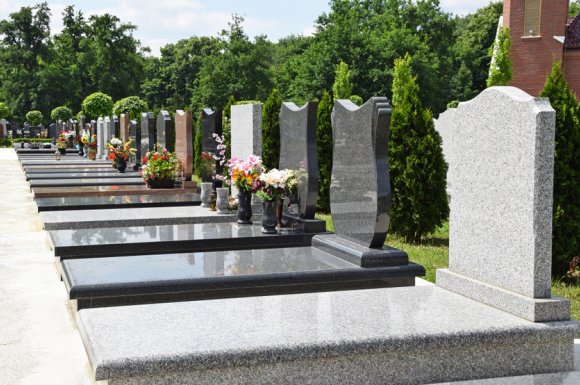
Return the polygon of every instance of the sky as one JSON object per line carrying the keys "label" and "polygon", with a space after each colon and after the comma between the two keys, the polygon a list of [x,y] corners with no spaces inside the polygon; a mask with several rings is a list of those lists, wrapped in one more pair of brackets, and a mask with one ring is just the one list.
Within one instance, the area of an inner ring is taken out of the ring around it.
{"label": "sky", "polygon": [[[314,22],[319,15],[329,10],[328,0],[295,0],[291,1],[269,0],[106,0],[54,1],[46,0],[52,12],[51,23],[51,33],[56,35],[62,28],[62,12],[66,6],[73,5],[86,16],[107,13],[113,14],[120,18],[122,22],[130,22],[138,27],[134,35],[145,46],[150,47],[153,55],[159,56],[159,48],[169,43],[193,36],[215,36],[224,29],[234,13],[244,17],[244,30],[251,37],[264,33],[272,41],[293,34],[308,35],[314,33]],[[468,14],[487,4],[492,0],[440,0],[441,6],[445,11],[460,15]],[[0,21],[23,6],[32,6],[44,0],[0,0]]]}

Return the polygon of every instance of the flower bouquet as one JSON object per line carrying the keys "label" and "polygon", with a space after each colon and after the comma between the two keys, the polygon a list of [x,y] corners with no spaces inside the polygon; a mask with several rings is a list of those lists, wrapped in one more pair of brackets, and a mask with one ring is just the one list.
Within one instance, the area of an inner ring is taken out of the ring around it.
{"label": "flower bouquet", "polygon": [[91,141],[93,142],[88,143],[88,158],[91,160],[96,160],[96,158],[97,150],[98,146],[96,141]]}
{"label": "flower bouquet", "polygon": [[231,184],[235,186],[238,190],[238,224],[251,224],[251,218],[252,214],[251,205],[251,194],[254,188],[255,182],[259,179],[260,175],[263,171],[262,161],[261,158],[251,154],[245,161],[236,157],[229,160],[228,165],[229,175],[231,180]]}
{"label": "flower bouquet", "polygon": [[131,140],[123,143],[120,139],[116,138],[112,138],[109,144],[109,159],[117,163],[117,169],[122,173],[124,172],[127,166],[127,162],[131,154],[135,154],[136,150],[130,147]]}
{"label": "flower bouquet", "polygon": [[[281,199],[284,195],[287,189],[292,189],[295,182],[295,175],[288,169],[283,170],[273,169],[267,172],[262,173],[254,185],[254,190],[259,199],[263,202],[262,221],[262,233],[269,234],[277,234],[276,226],[279,225],[281,228],[281,220],[282,212]],[[276,210],[278,208],[281,210]]]}
{"label": "flower bouquet", "polygon": [[60,134],[56,142],[58,151],[62,154],[64,155],[66,153],[67,143],[68,143],[67,139],[64,134]]}
{"label": "flower bouquet", "polygon": [[141,174],[149,188],[173,188],[175,180],[182,167],[181,163],[175,153],[171,153],[167,149],[157,145],[155,151],[149,151],[142,160]]}

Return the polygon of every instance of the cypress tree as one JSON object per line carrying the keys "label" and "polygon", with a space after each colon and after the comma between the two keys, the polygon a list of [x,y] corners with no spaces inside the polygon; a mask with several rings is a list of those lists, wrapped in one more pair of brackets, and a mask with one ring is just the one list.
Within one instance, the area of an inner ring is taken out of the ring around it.
{"label": "cypress tree", "polygon": [[580,256],[580,108],[576,97],[566,82],[560,63],[556,62],[553,66],[540,96],[549,98],[551,105],[556,112],[556,120],[554,166],[553,221],[552,261],[554,273],[560,275],[564,272],[573,257]]}
{"label": "cypress tree", "polygon": [[280,152],[280,127],[279,116],[282,103],[282,99],[280,94],[277,89],[273,89],[265,103],[262,112],[262,156],[264,165],[268,168],[278,168]]}
{"label": "cypress tree", "polygon": [[332,156],[333,152],[331,114],[333,106],[332,98],[328,92],[324,91],[323,95],[318,107],[317,116],[317,150],[319,174],[319,192],[317,204],[318,211],[327,213],[330,212],[330,200],[329,196],[332,166]]}
{"label": "cypress tree", "polygon": [[352,89],[353,87],[351,81],[351,73],[348,66],[345,62],[342,61],[337,65],[335,75],[336,73],[335,81],[333,85],[333,92],[334,100],[341,99],[349,99],[352,94]]}
{"label": "cypress tree", "polygon": [[512,78],[512,64],[509,55],[511,44],[510,32],[508,27],[502,27],[498,30],[498,34],[495,43],[490,48],[489,54],[492,58],[487,85],[488,87],[495,86],[502,86],[507,85]]}
{"label": "cypress tree", "polygon": [[446,190],[446,178],[447,166],[444,160],[441,147],[441,138],[435,130],[431,112],[422,108],[418,95],[419,89],[411,68],[411,58],[408,54],[403,58],[395,60],[393,87],[393,109],[389,147],[389,155],[392,196],[391,228],[396,233],[404,237],[407,242],[418,242],[424,234],[430,233],[448,217],[449,211]]}

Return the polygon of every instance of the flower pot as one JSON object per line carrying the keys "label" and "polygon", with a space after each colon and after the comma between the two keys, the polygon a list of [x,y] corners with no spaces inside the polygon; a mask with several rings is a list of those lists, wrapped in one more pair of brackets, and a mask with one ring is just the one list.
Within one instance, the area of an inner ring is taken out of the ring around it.
{"label": "flower pot", "polygon": [[165,189],[174,188],[174,184],[175,184],[174,180],[170,179],[157,179],[153,180],[149,179],[145,181],[149,189]]}
{"label": "flower pot", "polygon": [[123,158],[118,158],[117,161],[117,169],[120,173],[124,173],[127,167],[127,161]]}
{"label": "flower pot", "polygon": [[97,150],[93,148],[89,148],[88,153],[88,159],[93,160],[93,161],[96,160],[97,152]]}
{"label": "flower pot", "polygon": [[251,193],[247,192],[238,192],[238,207],[237,214],[238,218],[237,223],[240,224],[252,224],[251,218],[252,216],[251,197]]}
{"label": "flower pot", "polygon": [[229,214],[229,188],[218,187],[216,190],[217,198],[216,205],[218,213],[219,214]]}
{"label": "flower pot", "polygon": [[200,195],[201,203],[201,207],[209,207],[209,200],[210,194],[212,191],[212,183],[208,182],[205,182],[201,184],[201,191]]}
{"label": "flower pot", "polygon": [[65,155],[66,153],[66,148],[58,148],[58,152],[59,151],[61,155]]}
{"label": "flower pot", "polygon": [[280,199],[276,201],[275,209],[277,226],[276,228],[280,230],[284,228],[284,225],[282,221],[283,213],[283,209],[284,199]]}
{"label": "flower pot", "polygon": [[265,234],[277,234],[276,225],[277,225],[276,214],[276,201],[265,201],[262,205],[262,215],[261,220],[262,228],[261,232]]}

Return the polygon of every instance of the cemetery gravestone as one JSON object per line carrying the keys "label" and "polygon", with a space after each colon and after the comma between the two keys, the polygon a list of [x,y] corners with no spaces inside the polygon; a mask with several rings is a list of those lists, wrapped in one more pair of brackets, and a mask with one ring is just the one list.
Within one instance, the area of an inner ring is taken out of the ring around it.
{"label": "cemetery gravestone", "polygon": [[124,141],[124,142],[128,140],[129,138],[129,123],[130,125],[129,116],[126,114],[120,114],[119,120],[120,122],[120,139]]}
{"label": "cemetery gravestone", "polygon": [[99,158],[103,158],[105,153],[105,143],[106,145],[105,136],[105,123],[103,118],[99,117],[97,120],[97,157]]}
{"label": "cemetery gravestone", "polygon": [[442,287],[535,322],[567,320],[570,314],[569,301],[551,297],[551,256],[555,113],[547,99],[535,98],[515,87],[493,87],[487,89],[474,99],[460,104],[451,123],[452,153],[449,171],[453,184],[453,197],[450,208],[449,269],[437,270],[437,284]]}
{"label": "cemetery gravestone", "polygon": [[[438,131],[442,138],[442,148],[444,157],[447,164],[453,163],[452,157],[453,155],[452,145],[453,141],[453,126],[456,116],[457,108],[450,108],[440,115],[435,121],[435,129]],[[451,175],[448,171],[447,176],[447,192],[449,198],[452,194],[453,183],[451,179]]]}
{"label": "cemetery gravestone", "polygon": [[191,111],[187,111],[177,110],[175,117],[176,145],[176,154],[183,166],[183,173],[186,180],[190,180],[193,172],[193,152],[192,119],[192,115]]}
{"label": "cemetery gravestone", "polygon": [[291,228],[297,228],[309,232],[325,232],[325,222],[314,218],[318,196],[318,166],[316,141],[317,113],[318,103],[309,102],[300,108],[293,103],[282,103],[280,114],[280,158],[279,165],[280,169],[289,169],[294,171],[298,180],[296,197],[287,197],[284,204],[284,216],[283,221],[285,225]]}
{"label": "cemetery gravestone", "polygon": [[120,138],[120,124],[119,119],[117,116],[113,115],[112,118],[114,130],[114,135],[116,138]]}
{"label": "cemetery gravestone", "polygon": [[141,113],[141,158],[146,155],[148,151],[153,150],[154,144],[154,138],[155,138],[153,130],[154,126],[154,114],[151,112]]}
{"label": "cemetery gravestone", "polygon": [[129,137],[131,140],[131,147],[135,149],[136,151],[134,155],[130,156],[135,158],[134,163],[134,169],[137,170],[140,168],[141,162],[141,134],[140,125],[138,125],[136,120],[131,120],[129,127]]}
{"label": "cemetery gravestone", "polygon": [[204,108],[201,113],[202,147],[202,173],[201,177],[203,182],[213,182],[216,173],[221,173],[221,165],[213,157],[217,152],[217,143],[213,135],[216,134],[222,136],[222,115],[221,111],[213,111],[208,108]]}
{"label": "cemetery gravestone", "polygon": [[79,128],[80,130],[84,130],[86,127],[86,117],[85,115],[81,115],[79,121]]}
{"label": "cemetery gravestone", "polygon": [[52,139],[54,144],[54,141],[58,136],[57,128],[57,124],[53,123],[49,125],[48,133],[48,137]]}
{"label": "cemetery gravestone", "polygon": [[7,136],[6,120],[4,119],[0,119],[0,138],[6,138]]}
{"label": "cemetery gravestone", "polygon": [[104,141],[104,145],[103,149],[102,156],[103,159],[107,159],[108,155],[108,151],[106,147],[111,138],[111,134],[114,130],[111,119],[108,115],[104,119],[104,133],[103,137]]}
{"label": "cemetery gravestone", "polygon": [[175,152],[175,126],[168,111],[162,109],[157,116],[157,123],[156,127],[157,133],[157,142],[161,147],[166,148],[171,152]]}
{"label": "cemetery gravestone", "polygon": [[91,120],[90,126],[90,130],[89,130],[91,138],[92,136],[92,135],[96,134],[97,130],[97,122],[95,120]]}

